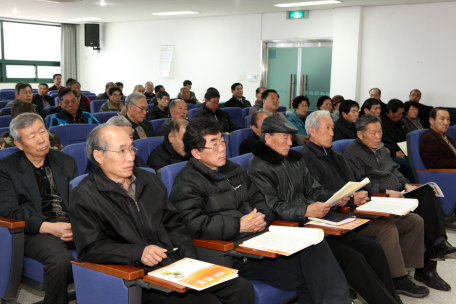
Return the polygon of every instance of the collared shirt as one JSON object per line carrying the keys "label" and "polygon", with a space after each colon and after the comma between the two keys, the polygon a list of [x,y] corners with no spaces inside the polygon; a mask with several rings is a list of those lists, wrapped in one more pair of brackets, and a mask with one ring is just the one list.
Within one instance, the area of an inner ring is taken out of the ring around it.
{"label": "collared shirt", "polygon": [[37,98],[40,98],[43,103],[43,108],[48,107],[51,105],[48,103],[44,97],[40,96]]}
{"label": "collared shirt", "polygon": [[118,184],[121,189],[122,189],[134,200],[135,200],[136,186],[136,177],[133,173],[132,176],[128,179],[130,180],[130,184],[127,191],[127,188],[126,190],[123,184],[121,183],[116,182],[117,186]]}
{"label": "collared shirt", "polygon": [[442,136],[444,140],[450,148],[455,155],[456,155],[456,149],[451,143],[448,139],[447,135],[443,134]]}
{"label": "collared shirt", "polygon": [[82,111],[79,107],[76,114],[76,117],[75,117],[67,111],[63,110],[63,113],[72,123],[83,124],[85,123],[83,119],[82,112]]}

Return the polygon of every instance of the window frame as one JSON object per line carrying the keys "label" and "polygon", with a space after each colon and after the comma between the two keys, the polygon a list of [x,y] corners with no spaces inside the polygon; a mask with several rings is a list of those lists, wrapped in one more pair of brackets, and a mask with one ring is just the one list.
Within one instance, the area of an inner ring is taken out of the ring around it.
{"label": "window frame", "polygon": [[[5,20],[0,19],[0,34],[1,44],[0,75],[0,83],[16,83],[22,81],[32,83],[39,83],[41,82],[50,83],[54,82],[52,78],[38,78],[38,66],[60,66],[60,61],[49,61],[27,60],[9,60],[5,59],[4,52],[5,45],[4,42],[4,29],[3,22],[14,23],[29,24],[47,26],[61,27],[61,25],[54,25],[38,23],[24,22],[13,21]],[[30,65],[34,66],[35,70],[35,78],[7,78],[6,69],[6,65]]]}

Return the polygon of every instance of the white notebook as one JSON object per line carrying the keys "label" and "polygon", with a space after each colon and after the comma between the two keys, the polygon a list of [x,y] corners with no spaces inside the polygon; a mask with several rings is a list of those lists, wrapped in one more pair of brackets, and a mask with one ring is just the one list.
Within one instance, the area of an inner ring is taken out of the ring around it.
{"label": "white notebook", "polygon": [[270,225],[269,231],[258,236],[250,239],[239,245],[239,246],[261,250],[275,253],[288,256],[312,245],[320,243],[324,237],[324,233],[322,229],[307,228],[280,226]]}
{"label": "white notebook", "polygon": [[370,182],[369,178],[366,177],[366,178],[359,182],[349,182],[345,185],[330,198],[325,203],[331,204],[333,206],[340,200],[354,193],[358,190],[366,185]]}
{"label": "white notebook", "polygon": [[401,198],[377,197],[372,197],[370,202],[367,203],[359,207],[355,210],[361,211],[387,213],[398,215],[405,215],[412,211],[413,211],[417,208],[419,203],[417,199]]}

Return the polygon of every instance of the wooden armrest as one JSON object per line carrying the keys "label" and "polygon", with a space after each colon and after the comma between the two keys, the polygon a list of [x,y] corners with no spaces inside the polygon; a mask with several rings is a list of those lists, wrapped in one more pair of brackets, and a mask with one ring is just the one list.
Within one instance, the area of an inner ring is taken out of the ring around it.
{"label": "wooden armrest", "polygon": [[456,169],[428,169],[426,170],[415,170],[418,172],[435,172],[439,173],[437,172],[444,173],[456,173]]}
{"label": "wooden armrest", "polygon": [[389,194],[383,193],[373,193],[372,196],[379,197],[389,197]]}
{"label": "wooden armrest", "polygon": [[421,187],[423,185],[421,184],[410,184],[413,186],[417,187]]}
{"label": "wooden armrest", "polygon": [[386,217],[390,217],[391,215],[390,213],[370,212],[372,211],[359,211],[356,209],[355,208],[354,213],[361,214],[371,215],[378,216]]}
{"label": "wooden armrest", "polygon": [[144,270],[142,269],[127,265],[109,264],[100,264],[85,262],[79,260],[75,260],[70,262],[76,265],[90,269],[107,274],[120,278],[127,280],[133,280],[138,279],[144,277]]}
{"label": "wooden armrest", "polygon": [[271,225],[284,226],[295,227],[299,227],[299,223],[298,222],[294,222],[278,220],[275,220],[271,222]]}
{"label": "wooden armrest", "polygon": [[218,240],[213,240],[197,239],[193,239],[195,246],[200,247],[217,250],[222,251],[226,251],[233,250],[235,245],[231,242],[224,241]]}
{"label": "wooden armrest", "polygon": [[238,246],[235,250],[238,252],[241,252],[256,255],[272,258],[275,258],[279,255],[278,254],[266,251],[259,250],[251,248]]}
{"label": "wooden armrest", "polygon": [[348,206],[343,206],[341,209],[340,213],[345,214],[351,212],[351,208]]}
{"label": "wooden armrest", "polygon": [[13,219],[4,217],[0,217],[0,227],[2,227],[10,229],[21,228],[25,227],[25,222],[23,221]]}
{"label": "wooden armrest", "polygon": [[143,277],[143,280],[148,283],[165,288],[180,293],[185,293],[189,288],[186,287],[172,282],[148,275]]}
{"label": "wooden armrest", "polygon": [[342,228],[332,227],[309,224],[310,225],[305,225],[302,227],[307,228],[312,228],[321,229],[323,230],[325,234],[336,235],[341,235],[351,230],[344,228]]}

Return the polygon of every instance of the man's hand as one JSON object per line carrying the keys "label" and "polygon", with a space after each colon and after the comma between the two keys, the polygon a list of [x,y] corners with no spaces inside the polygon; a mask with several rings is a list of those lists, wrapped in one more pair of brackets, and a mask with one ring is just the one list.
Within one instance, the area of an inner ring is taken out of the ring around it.
{"label": "man's hand", "polygon": [[240,231],[241,233],[248,232],[258,232],[264,230],[266,226],[265,217],[265,215],[261,213],[258,213],[256,208],[251,212],[243,216],[240,221]]}
{"label": "man's hand", "polygon": [[148,245],[150,246],[146,246],[143,252],[141,259],[141,261],[144,265],[149,266],[154,266],[161,262],[162,260],[167,258],[167,256],[165,252],[167,252],[167,250],[162,248],[155,245]]}
{"label": "man's hand", "polygon": [[361,206],[368,202],[369,201],[368,192],[366,191],[358,191],[360,192],[356,192],[354,196],[354,204],[357,206]]}
{"label": "man's hand", "polygon": [[339,206],[345,206],[350,199],[352,196],[353,198],[353,195],[349,195],[351,196],[348,196],[338,201],[337,204]]}
{"label": "man's hand", "polygon": [[411,190],[417,189],[417,187],[409,184],[405,184],[404,189],[405,187],[406,192],[413,191]]}
{"label": "man's hand", "polygon": [[405,158],[405,156],[403,152],[401,151],[397,151],[396,153],[396,157]]}
{"label": "man's hand", "polygon": [[328,204],[320,202],[315,202],[307,207],[307,211],[306,212],[305,217],[314,217],[321,218],[325,216],[329,211],[332,206],[330,205],[332,204]]}
{"label": "man's hand", "polygon": [[403,194],[401,192],[390,190],[386,190],[386,194],[390,195],[389,196],[389,197],[396,198],[404,198]]}
{"label": "man's hand", "polygon": [[41,226],[40,225],[39,233],[46,233],[51,234],[59,238],[64,241],[73,241],[73,235],[70,223],[58,222],[57,223],[43,222]]}

